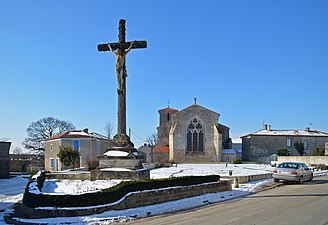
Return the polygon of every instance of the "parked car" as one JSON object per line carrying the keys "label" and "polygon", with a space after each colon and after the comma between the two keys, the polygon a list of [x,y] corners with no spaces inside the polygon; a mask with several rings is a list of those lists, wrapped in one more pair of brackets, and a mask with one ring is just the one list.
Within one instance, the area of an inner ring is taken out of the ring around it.
{"label": "parked car", "polygon": [[279,182],[279,180],[292,181],[296,181],[300,183],[304,181],[309,181],[313,180],[313,173],[304,163],[294,162],[282,162],[277,168],[273,170],[273,177],[275,182]]}

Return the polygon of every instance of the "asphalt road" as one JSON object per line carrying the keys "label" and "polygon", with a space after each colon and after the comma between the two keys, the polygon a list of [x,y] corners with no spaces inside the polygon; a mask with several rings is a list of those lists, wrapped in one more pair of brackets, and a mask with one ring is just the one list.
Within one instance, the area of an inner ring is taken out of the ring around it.
{"label": "asphalt road", "polygon": [[287,184],[265,191],[260,192],[243,198],[211,205],[201,208],[186,212],[182,212],[171,215],[167,215],[132,221],[127,224],[133,225],[141,224],[154,225],[235,225],[324,225],[328,225],[328,176],[316,177],[312,182],[306,182],[302,184]]}

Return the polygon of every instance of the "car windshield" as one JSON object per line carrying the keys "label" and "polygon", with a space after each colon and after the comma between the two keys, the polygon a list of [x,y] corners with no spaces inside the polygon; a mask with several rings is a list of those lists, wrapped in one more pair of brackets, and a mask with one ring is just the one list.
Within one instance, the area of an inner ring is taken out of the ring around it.
{"label": "car windshield", "polygon": [[300,164],[292,163],[283,163],[279,165],[278,168],[287,168],[298,169],[299,165]]}

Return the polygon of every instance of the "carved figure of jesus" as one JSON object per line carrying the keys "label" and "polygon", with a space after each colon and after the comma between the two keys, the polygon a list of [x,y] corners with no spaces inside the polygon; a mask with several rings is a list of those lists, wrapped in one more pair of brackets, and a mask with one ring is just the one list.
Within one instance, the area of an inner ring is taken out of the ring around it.
{"label": "carved figure of jesus", "polygon": [[108,44],[108,46],[111,52],[113,52],[114,55],[116,59],[116,74],[118,85],[118,92],[124,92],[124,80],[127,76],[127,72],[125,62],[125,57],[132,48],[133,47],[134,41],[132,41],[128,49],[124,52],[121,48],[118,48],[116,51],[111,48],[110,44]]}

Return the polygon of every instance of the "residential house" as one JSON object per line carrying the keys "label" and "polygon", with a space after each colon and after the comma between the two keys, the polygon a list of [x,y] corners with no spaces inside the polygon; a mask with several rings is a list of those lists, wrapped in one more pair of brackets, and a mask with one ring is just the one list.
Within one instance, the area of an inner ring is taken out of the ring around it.
{"label": "residential house", "polygon": [[51,171],[59,171],[67,168],[61,163],[59,158],[57,154],[59,153],[61,147],[70,146],[79,151],[80,155],[79,167],[83,167],[88,168],[88,160],[96,160],[98,155],[102,155],[110,145],[111,140],[104,136],[96,133],[95,132],[89,133],[87,129],[82,130],[68,131],[55,135],[46,139],[45,144],[45,169]]}
{"label": "residential house", "polygon": [[242,136],[242,157],[243,161],[251,161],[265,163],[269,163],[270,157],[272,155],[277,154],[277,150],[285,148],[288,150],[288,155],[295,156],[299,155],[298,151],[295,149],[294,144],[296,142],[302,142],[304,145],[305,154],[309,153],[312,149],[317,148],[325,149],[325,143],[328,142],[328,133],[316,130],[311,130],[309,127],[304,130],[275,130],[271,129],[271,126],[265,124],[261,130]]}

